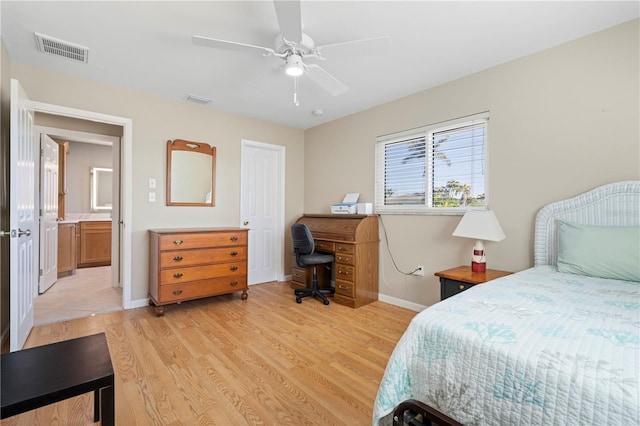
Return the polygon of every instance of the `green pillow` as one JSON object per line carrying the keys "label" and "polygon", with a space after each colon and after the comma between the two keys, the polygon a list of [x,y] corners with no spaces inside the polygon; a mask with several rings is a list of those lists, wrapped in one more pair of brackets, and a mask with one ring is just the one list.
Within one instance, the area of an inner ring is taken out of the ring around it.
{"label": "green pillow", "polygon": [[604,227],[581,225],[576,223],[559,220],[559,245],[557,267],[559,272],[630,281],[640,282],[640,227]]}

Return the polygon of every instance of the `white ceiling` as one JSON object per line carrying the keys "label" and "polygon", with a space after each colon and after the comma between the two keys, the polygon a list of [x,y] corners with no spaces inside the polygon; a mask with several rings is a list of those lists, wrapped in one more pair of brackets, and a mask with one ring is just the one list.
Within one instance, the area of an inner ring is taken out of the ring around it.
{"label": "white ceiling", "polygon": [[[278,68],[283,61],[276,57],[263,57],[258,53],[230,51],[193,45],[191,35],[198,35],[273,48],[280,29],[272,1],[138,1],[70,1],[0,1],[2,37],[11,60],[180,100],[192,93],[215,101],[205,106],[303,129],[360,111],[568,41],[638,17],[640,8],[639,1],[495,1],[301,1],[303,29],[319,45],[389,35],[392,43],[391,50],[382,55],[325,60],[321,66],[349,87],[347,93],[334,97],[303,76],[299,82],[299,107],[293,104],[294,80]],[[90,48],[88,64],[40,53],[35,45],[34,31]],[[318,108],[324,110],[324,115],[317,117],[311,113]]]}

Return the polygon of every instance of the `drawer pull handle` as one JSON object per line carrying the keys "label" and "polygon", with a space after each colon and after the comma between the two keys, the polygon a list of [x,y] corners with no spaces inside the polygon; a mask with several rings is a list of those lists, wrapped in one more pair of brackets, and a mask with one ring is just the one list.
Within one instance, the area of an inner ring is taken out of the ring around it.
{"label": "drawer pull handle", "polygon": [[349,275],[348,271],[339,270],[338,273],[338,274],[343,275]]}
{"label": "drawer pull handle", "polygon": [[183,242],[183,240],[174,240],[173,243],[174,245],[178,245],[177,246],[182,244]]}
{"label": "drawer pull handle", "polygon": [[229,254],[232,256],[237,256],[238,254],[238,252],[237,251],[233,251]]}
{"label": "drawer pull handle", "polygon": [[184,292],[183,291],[182,289],[177,289],[173,291],[173,294],[176,296],[180,295]]}
{"label": "drawer pull handle", "polygon": [[184,276],[183,275],[182,273],[176,273],[172,275],[174,276],[173,277],[177,279],[178,279]]}
{"label": "drawer pull handle", "polygon": [[235,271],[239,269],[238,268],[237,266],[231,266],[230,269],[231,271]]}
{"label": "drawer pull handle", "polygon": [[464,285],[459,285],[459,289],[462,290],[464,290]]}
{"label": "drawer pull handle", "polygon": [[238,240],[238,237],[234,235],[235,236],[230,237],[230,239],[233,243],[234,242]]}
{"label": "drawer pull handle", "polygon": [[345,251],[346,249],[345,247],[339,246],[338,249],[340,251]]}
{"label": "drawer pull handle", "polygon": [[233,287],[237,285],[239,283],[236,281],[231,281],[230,284],[231,287]]}
{"label": "drawer pull handle", "polygon": [[176,256],[172,259],[176,262],[181,262],[183,259],[183,257],[181,256]]}
{"label": "drawer pull handle", "polygon": [[338,285],[339,289],[346,290],[348,290],[349,287],[344,285],[339,285],[339,287]]}

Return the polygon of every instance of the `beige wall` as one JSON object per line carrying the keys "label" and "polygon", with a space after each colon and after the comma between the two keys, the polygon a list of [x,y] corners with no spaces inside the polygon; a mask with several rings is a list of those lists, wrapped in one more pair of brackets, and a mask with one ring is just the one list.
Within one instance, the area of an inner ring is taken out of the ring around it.
{"label": "beige wall", "polygon": [[[148,297],[148,245],[147,228],[238,226],[240,222],[240,157],[241,139],[247,139],[286,147],[285,221],[287,228],[303,211],[303,174],[304,136],[301,130],[227,113],[181,101],[171,100],[135,91],[48,71],[13,61],[11,67],[12,78],[18,78],[31,100],[128,118],[133,120],[133,175],[132,179],[133,203],[133,223],[129,224],[132,234],[132,297],[134,301]],[[165,207],[164,187],[166,168],[166,141],[177,138],[204,142],[217,147],[216,207]],[[148,203],[148,178],[157,178],[157,203]],[[286,237],[286,254],[290,251],[290,243]],[[289,268],[290,256],[285,256]]]}
{"label": "beige wall", "polygon": [[[516,271],[533,265],[532,238],[535,213],[546,203],[573,196],[599,185],[620,180],[636,180],[640,178],[639,89],[639,19],[530,56],[525,57],[363,112],[310,129],[305,132],[305,212],[329,212],[329,204],[340,201],[347,192],[360,192],[362,201],[372,202],[374,198],[374,146],[376,136],[421,126],[484,111],[490,111],[488,152],[490,209],[495,210],[507,237],[503,242],[487,243],[488,267]],[[425,277],[404,276],[395,271],[382,237],[380,251],[380,294],[428,306],[439,300],[439,283],[433,275],[436,271],[469,263],[472,241],[451,236],[460,216],[386,215],[383,219],[392,253],[400,269],[407,271],[420,264],[425,266]]]}

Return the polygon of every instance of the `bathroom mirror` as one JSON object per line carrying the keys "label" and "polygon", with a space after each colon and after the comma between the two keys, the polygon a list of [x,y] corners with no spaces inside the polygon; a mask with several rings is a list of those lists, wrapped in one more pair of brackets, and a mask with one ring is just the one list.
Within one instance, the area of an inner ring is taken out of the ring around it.
{"label": "bathroom mirror", "polygon": [[112,210],[112,200],[113,178],[112,168],[91,167],[90,171],[91,177],[91,211],[94,212]]}
{"label": "bathroom mirror", "polygon": [[204,143],[175,139],[177,140],[167,142],[167,170],[166,205],[171,206],[215,206],[215,180],[216,148]]}

